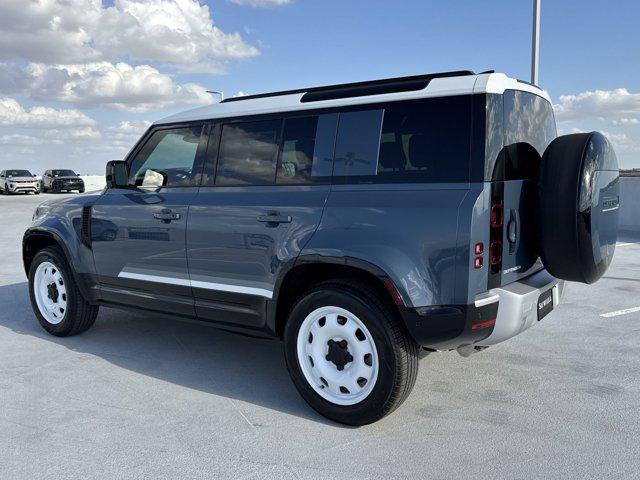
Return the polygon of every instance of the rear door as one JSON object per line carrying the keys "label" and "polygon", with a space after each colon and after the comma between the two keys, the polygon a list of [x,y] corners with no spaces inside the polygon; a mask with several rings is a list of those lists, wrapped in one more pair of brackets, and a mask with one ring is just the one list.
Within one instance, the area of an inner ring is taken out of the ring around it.
{"label": "rear door", "polygon": [[199,179],[199,147],[204,151],[203,123],[154,129],[129,158],[129,188],[108,189],[93,205],[91,224],[92,247],[103,300],[189,316],[195,315],[188,273],[185,242],[188,207],[196,192]]}
{"label": "rear door", "polygon": [[325,201],[329,192],[337,115],[274,116],[220,122],[214,126],[209,143],[203,184],[191,205],[187,238],[187,254],[197,316],[203,320],[237,324],[257,328],[264,327],[267,301],[272,298],[276,280],[282,269],[292,264],[319,224]]}
{"label": "rear door", "polygon": [[493,183],[493,192],[494,204],[499,206],[494,216],[500,216],[502,252],[501,277],[500,284],[504,285],[524,277],[542,267],[539,257],[538,238],[537,182],[541,158],[546,148],[557,135],[551,104],[545,99],[532,93],[512,90],[506,90],[503,96],[503,128],[504,140],[497,174],[500,181]]}

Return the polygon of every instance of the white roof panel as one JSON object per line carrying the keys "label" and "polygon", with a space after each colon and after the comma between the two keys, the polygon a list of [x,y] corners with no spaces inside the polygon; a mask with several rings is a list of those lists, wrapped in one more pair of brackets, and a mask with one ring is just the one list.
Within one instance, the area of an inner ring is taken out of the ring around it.
{"label": "white roof panel", "polygon": [[284,111],[301,111],[313,109],[366,104],[376,102],[390,102],[404,100],[478,93],[502,93],[507,89],[523,90],[539,95],[549,100],[548,94],[536,87],[509,77],[500,73],[431,78],[425,89],[411,91],[380,94],[319,101],[301,102],[304,92],[260,97],[230,102],[215,103],[210,105],[193,109],[166,117],[154,123],[162,124],[194,121],[273,113]]}

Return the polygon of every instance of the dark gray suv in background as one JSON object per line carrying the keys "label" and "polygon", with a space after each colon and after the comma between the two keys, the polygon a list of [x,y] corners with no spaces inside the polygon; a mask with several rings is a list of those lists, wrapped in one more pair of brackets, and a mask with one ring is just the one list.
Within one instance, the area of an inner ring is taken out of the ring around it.
{"label": "dark gray suv in background", "polygon": [[421,350],[456,350],[466,356],[519,334],[547,316],[561,301],[566,281],[594,282],[606,271],[615,249],[619,200],[617,160],[607,140],[597,132],[557,137],[552,107],[545,91],[501,74],[462,71],[314,88],[235,98],[158,121],[147,132],[124,160],[107,164],[107,186],[103,192],[42,204],[23,238],[23,253],[33,307],[40,324],[53,335],[66,336],[83,332],[93,324],[100,305],[150,311],[254,335],[283,338],[288,369],[301,395],[317,412],[342,423],[360,425],[376,421],[399,406],[414,386]]}

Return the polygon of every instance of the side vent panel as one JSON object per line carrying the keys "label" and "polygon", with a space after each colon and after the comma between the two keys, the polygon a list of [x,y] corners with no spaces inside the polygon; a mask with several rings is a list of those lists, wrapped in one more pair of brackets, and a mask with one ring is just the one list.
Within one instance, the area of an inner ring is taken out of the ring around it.
{"label": "side vent panel", "polygon": [[91,225],[92,207],[93,203],[88,203],[83,206],[82,210],[81,227],[81,242],[89,248],[91,248]]}

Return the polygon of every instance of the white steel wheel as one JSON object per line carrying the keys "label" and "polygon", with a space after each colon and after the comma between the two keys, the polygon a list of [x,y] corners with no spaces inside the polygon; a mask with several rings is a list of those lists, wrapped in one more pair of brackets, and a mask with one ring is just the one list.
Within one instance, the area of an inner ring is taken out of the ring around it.
{"label": "white steel wheel", "polygon": [[33,289],[36,302],[40,313],[49,324],[56,325],[63,321],[67,308],[67,294],[65,280],[62,274],[61,269],[51,262],[45,261],[37,266],[34,278]]}
{"label": "white steel wheel", "polygon": [[300,326],[297,337],[297,355],[299,365],[306,380],[316,393],[326,400],[337,405],[354,405],[364,400],[373,390],[378,376],[379,360],[373,337],[365,325],[357,316],[345,309],[335,306],[324,306],[309,313]]}

